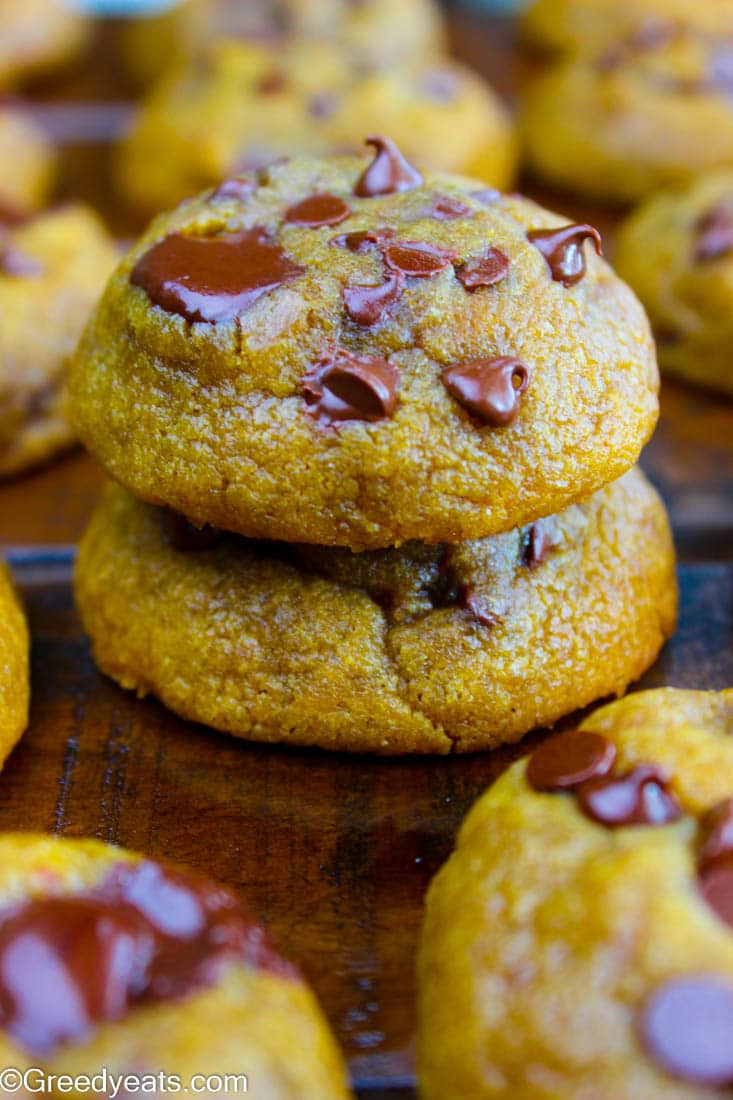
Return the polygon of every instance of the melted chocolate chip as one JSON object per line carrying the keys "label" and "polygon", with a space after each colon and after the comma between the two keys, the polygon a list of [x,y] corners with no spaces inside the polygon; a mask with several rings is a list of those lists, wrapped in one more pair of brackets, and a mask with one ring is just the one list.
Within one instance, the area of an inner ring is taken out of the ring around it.
{"label": "melted chocolate chip", "polygon": [[340,235],[333,238],[329,242],[331,246],[345,248],[353,252],[364,252],[373,247],[380,245],[384,241],[394,237],[394,231],[386,228],[377,230],[362,230]]}
{"label": "melted chocolate chip", "polygon": [[207,524],[200,528],[196,527],[180,514],[169,510],[164,510],[162,514],[163,533],[166,540],[174,549],[185,552],[195,552],[204,551],[212,548],[220,542],[224,533],[218,529]]}
{"label": "melted chocolate chip", "polygon": [[552,737],[543,743],[530,757],[527,767],[527,780],[536,790],[548,792],[570,790],[591,779],[606,776],[612,769],[616,756],[616,747],[601,734],[588,731],[571,730]]}
{"label": "melted chocolate chip", "polygon": [[264,75],[257,83],[255,87],[257,92],[262,95],[271,95],[283,93],[288,88],[289,84],[287,74],[279,70],[274,70]]}
{"label": "melted chocolate chip", "polygon": [[349,317],[359,325],[370,326],[380,321],[387,309],[401,297],[404,287],[404,277],[398,272],[388,273],[383,283],[376,285],[351,285],[344,288],[343,293],[344,304]]}
{"label": "melted chocolate chip", "polygon": [[641,1034],[649,1055],[662,1070],[682,1080],[723,1087],[733,1084],[733,986],[716,974],[688,976],[670,980],[656,990],[645,1006],[640,1023]]}
{"label": "melted chocolate chip", "polygon": [[314,94],[309,101],[308,108],[309,113],[312,118],[321,119],[331,117],[335,112],[338,106],[338,101],[335,95],[327,92],[323,92]]}
{"label": "melted chocolate chip", "polygon": [[586,224],[580,225],[572,224],[558,229],[538,230],[529,230],[527,234],[528,240],[541,252],[547,263],[553,280],[561,283],[568,288],[581,280],[586,273],[586,263],[583,247],[585,240],[589,239],[593,242],[597,255],[602,255],[601,236],[595,228]]}
{"label": "melted chocolate chip", "polygon": [[530,370],[521,360],[509,356],[492,359],[476,359],[446,369],[443,373],[443,381],[450,395],[470,413],[484,423],[495,426],[507,426],[517,417],[520,400],[530,381]]}
{"label": "melted chocolate chip", "polygon": [[710,864],[700,872],[699,884],[703,897],[709,906],[723,922],[733,927],[733,856],[729,856],[728,860],[720,859],[716,862]]}
{"label": "melted chocolate chip", "polygon": [[633,770],[623,775],[590,780],[578,789],[579,804],[588,817],[608,827],[630,825],[661,825],[677,820],[681,815],[681,809],[675,797],[667,788],[667,774],[655,765],[637,765]]}
{"label": "melted chocolate chip", "polygon": [[696,227],[695,257],[697,261],[710,261],[724,257],[733,251],[733,205],[729,202],[723,201],[705,214],[699,220]]}
{"label": "melted chocolate chip", "polygon": [[481,625],[489,628],[494,626],[499,622],[499,618],[491,609],[486,599],[469,587],[465,587],[460,594],[462,603],[464,607],[475,621]]}
{"label": "melted chocolate chip", "polygon": [[257,189],[258,185],[256,181],[250,178],[242,177],[233,177],[222,182],[216,190],[212,193],[210,201],[216,202],[220,201],[233,200],[242,202],[246,202]]}
{"label": "melted chocolate chip", "polygon": [[700,866],[704,867],[719,860],[733,859],[733,799],[727,799],[715,806],[705,817],[702,822],[702,841],[698,854],[698,862]]}
{"label": "melted chocolate chip", "polygon": [[367,138],[367,143],[376,149],[376,157],[360,177],[354,188],[355,194],[361,197],[376,197],[410,190],[420,187],[423,182],[422,176],[406,160],[392,141],[385,137],[376,136]]}
{"label": "melted chocolate chip", "polygon": [[330,423],[348,420],[376,421],[391,416],[396,405],[396,393],[400,375],[397,369],[384,359],[366,355],[356,355],[345,349],[339,349],[323,356],[310,375],[305,378],[303,385],[305,400],[319,418]]}
{"label": "melted chocolate chip", "polygon": [[309,227],[332,226],[340,223],[350,216],[351,210],[344,200],[335,195],[327,193],[316,193],[289,207],[286,211],[284,217],[286,222]]}
{"label": "melted chocolate chip", "polygon": [[0,246],[0,272],[11,277],[37,277],[43,274],[44,268],[40,261],[12,247],[8,247],[3,251]]}
{"label": "melted chocolate chip", "polygon": [[523,556],[524,564],[530,569],[534,569],[543,564],[556,544],[548,525],[545,521],[539,520],[530,527],[527,533]]}
{"label": "melted chocolate chip", "polygon": [[470,291],[483,287],[493,286],[504,279],[510,270],[510,262],[506,255],[499,249],[490,247],[484,256],[471,258],[456,269],[456,276],[465,288]]}
{"label": "melted chocolate chip", "polygon": [[131,283],[145,291],[152,303],[171,313],[178,314],[190,321],[214,323],[231,321],[271,290],[298,277],[305,269],[294,263],[261,226],[229,235],[218,237],[190,237],[176,232],[161,240],[139,259],[130,276]]}
{"label": "melted chocolate chip", "polygon": [[707,89],[725,96],[733,96],[733,48],[730,43],[722,43],[713,48],[707,62],[707,70],[705,84]]}
{"label": "melted chocolate chip", "polygon": [[438,196],[434,201],[428,215],[434,219],[440,221],[447,221],[469,216],[472,214],[471,208],[466,204],[456,198],[449,196]]}
{"label": "melted chocolate chip", "polygon": [[214,985],[226,967],[237,963],[294,977],[296,972],[273,952],[262,930],[254,925],[234,897],[216,884],[148,861],[117,865],[99,887],[78,896],[36,898],[13,908],[0,920],[0,1027],[26,1050],[34,1054],[51,1053],[64,1043],[84,1041],[98,1024],[123,1018],[134,1005],[179,998],[195,989]]}
{"label": "melted chocolate chip", "polygon": [[385,264],[392,270],[414,278],[427,278],[435,276],[448,267],[455,257],[455,253],[425,242],[401,240],[382,244],[382,253]]}

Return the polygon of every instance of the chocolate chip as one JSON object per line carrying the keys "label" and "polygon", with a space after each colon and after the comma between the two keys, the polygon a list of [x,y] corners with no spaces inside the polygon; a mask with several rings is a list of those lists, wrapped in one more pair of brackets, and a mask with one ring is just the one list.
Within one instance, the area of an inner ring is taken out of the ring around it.
{"label": "chocolate chip", "polygon": [[667,788],[668,777],[664,771],[655,765],[637,765],[633,770],[621,776],[593,779],[581,786],[577,793],[579,804],[588,817],[608,827],[630,825],[661,825],[677,820],[681,815],[681,809],[675,797]]}
{"label": "chocolate chip", "polygon": [[720,859],[715,863],[710,864],[700,872],[699,883],[701,892],[708,905],[723,922],[733,927],[733,856],[729,856],[728,861]]}
{"label": "chocolate chip", "polygon": [[429,211],[428,216],[440,221],[447,221],[469,216],[472,214],[471,208],[466,204],[455,198],[450,196],[438,196],[434,201],[432,206]]}
{"label": "chocolate chip", "polygon": [[448,267],[456,256],[454,252],[425,242],[400,240],[386,243],[382,242],[382,254],[387,267],[412,278],[426,278],[435,276]]}
{"label": "chocolate chip", "polygon": [[640,1023],[641,1034],[649,1055],[663,1071],[682,1080],[723,1087],[733,1084],[733,986],[715,973],[674,978],[658,988],[645,1005]]}
{"label": "chocolate chip", "polygon": [[702,867],[723,859],[733,858],[733,799],[727,799],[717,805],[707,813],[701,824],[702,841],[698,854],[698,863]]}
{"label": "chocolate chip", "polygon": [[713,49],[708,59],[706,84],[708,89],[726,96],[733,96],[733,50],[729,43],[721,43]]}
{"label": "chocolate chip", "polygon": [[528,240],[541,252],[547,263],[553,280],[560,282],[566,287],[574,286],[586,273],[586,263],[583,247],[584,240],[592,239],[597,255],[602,256],[601,236],[595,228],[587,224],[571,224],[558,229],[538,230],[529,230],[527,234]]}
{"label": "chocolate chip", "polygon": [[443,381],[450,395],[469,412],[484,423],[496,426],[505,426],[511,424],[518,414],[520,399],[530,382],[530,370],[521,360],[510,356],[491,359],[475,359],[446,369],[443,373]]}
{"label": "chocolate chip", "polygon": [[724,200],[700,217],[696,226],[695,259],[699,261],[706,261],[715,260],[727,255],[733,250],[733,203]]}
{"label": "chocolate chip", "polygon": [[219,237],[195,237],[173,233],[156,244],[138,260],[130,276],[131,283],[145,291],[152,303],[170,313],[178,314],[190,321],[214,323],[231,321],[271,290],[300,276],[305,269],[293,263],[283,250],[261,226]]}
{"label": "chocolate chip", "polygon": [[501,192],[493,188],[484,188],[470,192],[472,197],[483,204],[488,206],[493,205],[499,201],[502,197]]}
{"label": "chocolate chip", "polygon": [[338,101],[335,95],[327,92],[323,92],[314,94],[309,101],[308,107],[309,113],[312,118],[321,119],[328,118],[334,114],[338,105]]}
{"label": "chocolate chip", "polygon": [[404,277],[398,272],[388,273],[383,283],[376,285],[351,285],[344,288],[343,293],[344,304],[349,317],[359,325],[370,326],[380,321],[386,310],[401,297],[404,286]]}
{"label": "chocolate chip", "polygon": [[11,277],[24,277],[28,278],[37,277],[43,274],[45,269],[42,263],[34,257],[29,256],[21,251],[12,247],[8,247],[3,250],[0,243],[0,272]]}
{"label": "chocolate chip", "polygon": [[361,197],[374,197],[412,190],[422,186],[423,177],[407,161],[389,138],[377,136],[367,138],[367,144],[374,146],[376,154],[372,162],[360,177],[355,186],[355,194]]}
{"label": "chocolate chip", "polygon": [[345,349],[338,349],[323,356],[310,375],[305,378],[303,385],[305,400],[319,418],[331,423],[347,420],[376,421],[391,416],[395,408],[399,371],[385,359],[366,355],[359,356]]}
{"label": "chocolate chip", "polygon": [[289,207],[286,211],[284,217],[286,222],[309,227],[331,226],[339,224],[351,215],[351,210],[344,200],[338,196],[327,193],[316,193]]}
{"label": "chocolate chip", "polygon": [[466,587],[461,592],[461,599],[464,607],[476,622],[485,627],[493,627],[499,622],[499,618],[491,609],[487,602],[486,598],[477,593],[471,587]]}
{"label": "chocolate chip", "polygon": [[456,269],[456,276],[465,288],[470,291],[483,287],[493,286],[504,279],[509,272],[510,262],[506,255],[499,249],[490,247],[484,256],[471,258]]}
{"label": "chocolate chip", "polygon": [[380,245],[383,241],[394,237],[394,230],[383,228],[385,229],[356,231],[334,237],[329,242],[331,246],[345,248],[353,252],[364,252],[375,246]]}
{"label": "chocolate chip", "polygon": [[257,189],[258,185],[254,179],[243,177],[233,177],[222,182],[219,186],[212,194],[210,200],[214,202],[233,199],[242,202],[246,202]]}
{"label": "chocolate chip", "polygon": [[526,773],[528,782],[537,790],[547,792],[569,790],[590,779],[607,775],[615,763],[616,751],[615,745],[601,734],[589,731],[570,730],[551,737],[536,749],[529,760]]}
{"label": "chocolate chip", "polygon": [[530,569],[534,569],[542,565],[556,545],[547,522],[543,520],[539,520],[530,527],[526,535],[523,557],[524,564]]}
{"label": "chocolate chip", "polygon": [[208,550],[217,545],[223,537],[223,532],[218,529],[207,524],[199,528],[188,521],[184,516],[166,509],[162,514],[163,533],[166,540],[174,549],[185,552],[196,552]]}
{"label": "chocolate chip", "polygon": [[285,91],[289,85],[287,74],[279,70],[273,70],[258,80],[255,86],[255,90],[262,95],[270,95],[279,94]]}
{"label": "chocolate chip", "polygon": [[456,73],[448,70],[434,70],[421,78],[421,88],[431,99],[438,103],[445,104],[451,103],[457,98],[460,87],[460,81]]}

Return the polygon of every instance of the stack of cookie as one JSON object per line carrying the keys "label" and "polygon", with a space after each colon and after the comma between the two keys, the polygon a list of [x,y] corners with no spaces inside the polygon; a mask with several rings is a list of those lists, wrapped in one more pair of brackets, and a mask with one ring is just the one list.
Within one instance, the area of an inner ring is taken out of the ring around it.
{"label": "stack of cookie", "polygon": [[469,751],[510,741],[602,696],[620,693],[651,664],[674,625],[676,606],[673,548],[663,505],[634,464],[656,421],[658,376],[647,320],[638,301],[601,258],[599,234],[589,225],[571,225],[520,196],[502,196],[467,178],[420,174],[386,138],[372,138],[372,159],[293,160],[226,181],[156,220],[119,266],[82,341],[71,373],[70,398],[77,431],[118,484],[109,488],[81,545],[77,573],[78,604],[100,668],[127,688],[154,693],[179,714],[247,739],[386,753]]}

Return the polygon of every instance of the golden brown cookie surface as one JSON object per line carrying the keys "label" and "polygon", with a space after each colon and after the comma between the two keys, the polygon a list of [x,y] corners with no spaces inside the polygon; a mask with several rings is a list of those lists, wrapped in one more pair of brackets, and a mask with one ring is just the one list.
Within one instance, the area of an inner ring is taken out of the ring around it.
{"label": "golden brown cookie surface", "polygon": [[477,802],[463,825],[456,851],[430,887],[420,958],[420,1095],[425,1098],[572,1100],[594,1095],[629,1100],[710,1100],[727,1095],[733,1072],[730,1060],[733,992],[733,887],[726,823],[733,817],[733,694],[665,690],[632,695],[589,716],[577,732],[548,740],[529,759],[518,762]]}
{"label": "golden brown cookie surface", "polygon": [[510,529],[563,508],[628,470],[656,421],[658,377],[647,321],[635,297],[595,253],[601,242],[592,226],[572,226],[523,198],[498,196],[470,179],[418,173],[389,142],[378,139],[373,160],[295,160],[222,185],[155,222],[117,270],[81,344],[71,376],[72,413],[82,439],[118,481],[150,503],[165,504],[193,520],[256,537],[370,548],[411,540],[454,542]]}
{"label": "golden brown cookie surface", "polygon": [[118,171],[121,192],[136,208],[153,215],[215,183],[234,171],[255,169],[278,158],[297,154],[320,155],[360,151],[365,133],[390,133],[407,154],[425,166],[474,175],[497,187],[508,187],[513,177],[516,157],[513,131],[506,112],[493,92],[474,74],[453,61],[427,58],[415,67],[360,68],[342,51],[325,43],[290,41],[273,45],[230,39],[213,43],[202,55],[166,76],[145,101],[132,132],[119,150]]}
{"label": "golden brown cookie surface", "polygon": [[62,386],[67,366],[81,332],[115,262],[117,251],[96,215],[83,206],[67,206],[42,214],[15,227],[0,227],[0,477],[11,475],[47,459],[74,441],[63,408]]}
{"label": "golden brown cookie surface", "polygon": [[24,613],[5,564],[0,559],[0,764],[1,766],[27,726],[29,695],[29,643],[28,632]]}
{"label": "golden brown cookie surface", "polygon": [[663,368],[686,379],[733,394],[733,173],[701,178],[685,191],[655,195],[632,214],[620,229],[615,246],[614,260],[621,275],[632,285],[644,303],[656,332],[659,361]]}
{"label": "golden brown cookie surface", "polygon": [[180,715],[248,739],[342,750],[386,753],[472,751],[512,740],[598,698],[620,692],[650,664],[673,627],[676,605],[673,552],[664,509],[642,475],[636,471],[561,515],[508,534],[451,547],[409,544],[399,550],[353,554],[347,550],[250,542],[194,530],[110,487],[81,545],[76,581],[77,601],[100,668],[125,687],[155,694]]}
{"label": "golden brown cookie surface", "polygon": [[[34,1064],[46,1075],[136,1074],[151,1080],[160,1073],[179,1078],[180,1088],[213,1096],[218,1087],[203,1088],[207,1075],[246,1075],[246,1094],[265,1100],[344,1100],[349,1094],[341,1059],[315,1000],[295,968],[280,957],[238,899],[225,888],[190,872],[93,841],[64,841],[32,834],[0,836],[0,987],[4,998],[0,1031],[6,1065]],[[245,1092],[240,1079],[229,1091]],[[36,964],[39,957],[45,960],[45,972]]]}
{"label": "golden brown cookie surface", "polygon": [[733,35],[724,36],[674,22],[653,33],[636,32],[589,56],[572,57],[553,65],[530,86],[523,123],[526,150],[533,169],[543,177],[570,190],[605,200],[628,202],[641,198],[662,187],[686,184],[702,172],[726,169],[733,165],[733,103],[731,99],[731,73],[733,69]]}
{"label": "golden brown cookie surface", "polygon": [[0,163],[7,166],[0,179],[0,225],[36,211],[48,198],[55,171],[55,158],[50,142],[26,113],[14,107],[0,107]]}

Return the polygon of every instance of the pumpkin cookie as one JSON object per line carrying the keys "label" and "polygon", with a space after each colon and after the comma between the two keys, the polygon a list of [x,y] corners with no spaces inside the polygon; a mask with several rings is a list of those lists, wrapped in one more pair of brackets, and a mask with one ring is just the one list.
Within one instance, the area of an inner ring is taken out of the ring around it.
{"label": "pumpkin cookie", "polygon": [[546,49],[570,51],[591,55],[634,33],[655,34],[668,24],[682,23],[712,34],[733,35],[733,0],[642,0],[626,3],[615,0],[531,0],[523,15],[523,31],[529,40]]}
{"label": "pumpkin cookie", "polygon": [[676,186],[691,181],[701,173],[733,166],[733,34],[727,38],[680,24],[668,24],[651,32],[643,30],[613,45],[595,57],[575,57],[552,66],[530,86],[524,119],[526,150],[532,168],[545,179],[576,192],[605,200],[631,202],[667,185]]}
{"label": "pumpkin cookie", "polygon": [[0,766],[2,765],[26,728],[29,702],[29,638],[24,613],[5,564],[0,559]]}
{"label": "pumpkin cookie", "polygon": [[648,323],[637,299],[598,256],[600,237],[590,225],[572,225],[521,197],[502,197],[467,178],[418,173],[387,139],[374,138],[374,159],[301,160],[228,181],[157,220],[117,269],[81,343],[69,381],[74,420],[81,437],[115,479],[143,500],[173,508],[199,526],[206,523],[253,537],[371,549],[413,540],[447,543],[507,531],[563,509],[625,472],[635,461],[657,418],[657,369]]}
{"label": "pumpkin cookie", "polygon": [[419,964],[419,1075],[422,1100],[510,1100],[584,1100],[593,1096],[620,1100],[711,1100],[729,1095],[733,1073],[733,690],[719,694],[666,689],[634,695],[595,712],[577,730],[557,735],[508,770],[476,804],[461,829],[456,850],[429,891]]}
{"label": "pumpkin cookie", "polygon": [[0,163],[9,167],[0,174],[0,230],[3,223],[11,223],[41,207],[47,200],[54,180],[56,165],[54,152],[49,141],[44,134],[24,112],[14,107],[0,105]]}
{"label": "pumpkin cookie", "polygon": [[77,602],[100,668],[126,688],[154,694],[180,715],[250,740],[385,754],[462,752],[495,747],[606,695],[619,694],[652,663],[674,624],[676,605],[673,547],[663,506],[640,472],[636,471],[562,514],[508,534],[452,546],[405,545],[401,549],[354,554],[347,550],[257,542],[191,527],[181,518],[138,502],[117,486],[109,488],[81,544],[76,579]]}
{"label": "pumpkin cookie", "polygon": [[[0,88],[6,88],[32,77],[40,76],[67,64],[77,56],[87,41],[90,27],[89,21],[64,0],[0,0]],[[3,158],[1,163],[10,164]]]}
{"label": "pumpkin cookie", "polygon": [[0,477],[13,474],[45,460],[71,443],[74,436],[63,412],[62,388],[67,366],[84,325],[116,260],[116,249],[94,213],[82,206],[69,206],[45,213],[13,228],[0,226]]}
{"label": "pumpkin cookie", "polygon": [[0,835],[0,987],[3,1007],[0,1029],[4,1065],[21,1066],[29,1060],[45,1074],[94,1075],[104,1070],[111,1075],[134,1074],[154,1083],[154,1075],[178,1076],[183,1090],[214,1094],[201,1088],[207,1075],[245,1075],[235,1091],[262,1100],[344,1100],[350,1096],[341,1059],[315,1000],[295,968],[279,956],[237,898],[224,887],[190,872],[94,841],[60,840],[33,834]]}
{"label": "pumpkin cookie", "polygon": [[474,175],[497,187],[509,185],[516,161],[514,138],[509,118],[496,96],[479,77],[451,60],[425,61],[418,68],[361,69],[346,54],[331,45],[297,41],[270,45],[228,39],[214,44],[198,58],[165,77],[144,104],[131,133],[119,150],[118,171],[121,194],[138,210],[155,214],[236,171],[257,168],[282,156],[300,153],[319,155],[360,150],[365,132],[387,132],[420,164]]}
{"label": "pumpkin cookie", "polygon": [[701,178],[685,191],[661,194],[647,201],[622,225],[616,242],[615,259],[620,273],[635,288],[647,309],[655,329],[660,363],[665,369],[688,380],[733,393],[733,173]]}

